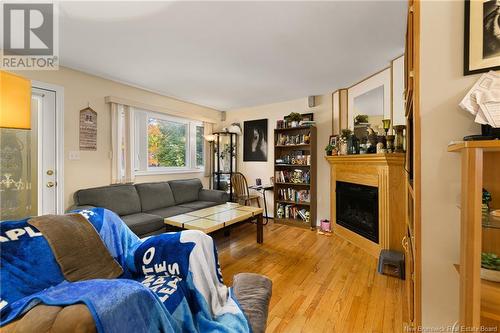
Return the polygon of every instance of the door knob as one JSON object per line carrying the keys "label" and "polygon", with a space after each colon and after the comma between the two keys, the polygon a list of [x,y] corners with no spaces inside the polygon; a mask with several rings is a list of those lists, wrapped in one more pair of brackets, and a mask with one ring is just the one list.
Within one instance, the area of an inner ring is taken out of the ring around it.
{"label": "door knob", "polygon": [[49,170],[46,171],[46,174],[49,175],[49,176],[54,174],[54,171],[49,169]]}
{"label": "door knob", "polygon": [[49,188],[51,188],[55,186],[55,182],[50,181],[48,182],[47,182],[46,186]]}

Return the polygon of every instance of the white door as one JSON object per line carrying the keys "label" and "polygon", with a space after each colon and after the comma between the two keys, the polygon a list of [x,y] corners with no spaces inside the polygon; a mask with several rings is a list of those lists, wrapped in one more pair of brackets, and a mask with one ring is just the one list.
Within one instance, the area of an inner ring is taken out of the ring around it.
{"label": "white door", "polygon": [[63,91],[61,87],[40,83],[33,82],[32,93],[32,105],[31,130],[19,129],[0,128],[0,220],[13,220],[43,214],[59,214],[63,212],[62,191],[63,168],[62,159],[63,118],[62,99]]}
{"label": "white door", "polygon": [[56,92],[54,91],[32,87],[32,116],[37,123],[38,135],[37,145],[38,187],[38,215],[47,214],[55,214],[58,212],[57,187],[57,157],[56,126]]}

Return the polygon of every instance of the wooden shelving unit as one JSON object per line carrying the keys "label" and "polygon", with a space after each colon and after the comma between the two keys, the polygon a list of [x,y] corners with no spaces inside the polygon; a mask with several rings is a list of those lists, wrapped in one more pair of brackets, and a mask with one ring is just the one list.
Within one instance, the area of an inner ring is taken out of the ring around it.
{"label": "wooden shelving unit", "polygon": [[460,275],[460,302],[459,306],[460,324],[468,328],[478,329],[482,326],[500,326],[500,283],[485,281],[480,278],[481,260],[481,252],[492,252],[500,254],[500,231],[495,224],[488,224],[482,213],[482,189],[486,188],[492,195],[492,208],[500,209],[500,173],[498,169],[500,162],[500,140],[460,142],[449,145],[447,151],[461,154],[462,179],[461,200],[461,220],[460,265],[458,270]]}
{"label": "wooden shelving unit", "polygon": [[[299,227],[315,229],[316,225],[316,197],[317,175],[316,171],[317,159],[317,130],[315,126],[306,127],[305,125],[300,127],[290,128],[275,129],[274,140],[274,152],[275,156],[274,171],[275,178],[274,203],[274,222],[278,224],[282,224]],[[295,207],[300,210],[304,209],[309,212],[310,222],[307,223],[299,217],[295,219],[289,216],[280,218],[278,216],[278,208],[280,205],[284,206]],[[276,176],[276,174],[283,171],[292,173],[296,169],[300,170],[304,173],[309,173],[309,183],[299,183],[288,181],[279,180]],[[285,199],[280,197],[280,189],[292,189],[297,191],[304,190],[309,190],[309,202]],[[296,154],[303,151],[303,155],[310,155],[310,163],[305,165],[290,163],[276,163],[276,159],[282,159],[284,156]],[[303,143],[283,144],[278,141],[280,136],[286,135],[290,136],[303,135],[309,135],[309,143]]]}
{"label": "wooden shelving unit", "polygon": [[406,160],[405,164],[406,184],[405,208],[406,212],[406,230],[403,245],[405,253],[406,285],[406,298],[407,304],[406,311],[408,315],[405,321],[408,331],[416,329],[421,326],[421,230],[420,213],[421,209],[420,186],[420,121],[419,100],[420,96],[419,89],[419,64],[420,56],[419,49],[420,39],[419,35],[420,25],[420,0],[409,0],[408,5],[405,56],[405,87],[404,96],[405,100],[406,132]]}

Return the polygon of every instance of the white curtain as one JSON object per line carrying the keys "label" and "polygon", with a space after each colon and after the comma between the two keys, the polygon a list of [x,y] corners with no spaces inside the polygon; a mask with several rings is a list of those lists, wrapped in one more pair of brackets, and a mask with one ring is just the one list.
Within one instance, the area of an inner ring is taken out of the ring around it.
{"label": "white curtain", "polygon": [[110,103],[111,107],[111,117],[112,153],[112,183],[127,183],[134,182],[134,171],[133,158],[134,154],[133,133],[133,117],[131,109],[129,106],[115,103]]}
{"label": "white curtain", "polygon": [[[213,144],[208,142],[209,141],[204,140],[204,159],[205,157],[204,176],[207,177],[211,177],[212,175],[212,162],[213,154],[212,150]],[[204,137],[213,133],[213,123],[204,122],[203,124],[204,130]]]}

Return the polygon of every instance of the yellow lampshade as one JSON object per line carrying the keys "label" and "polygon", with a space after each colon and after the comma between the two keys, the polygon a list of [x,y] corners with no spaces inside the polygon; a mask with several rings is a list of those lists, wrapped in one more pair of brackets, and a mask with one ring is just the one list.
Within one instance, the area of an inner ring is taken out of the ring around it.
{"label": "yellow lampshade", "polygon": [[31,81],[26,79],[4,71],[0,71],[0,128],[27,129],[31,129]]}

